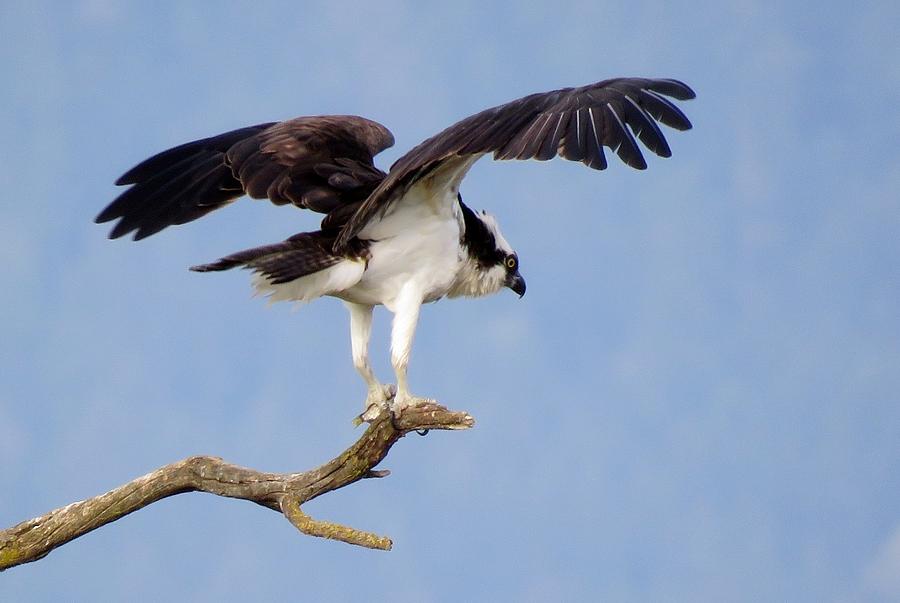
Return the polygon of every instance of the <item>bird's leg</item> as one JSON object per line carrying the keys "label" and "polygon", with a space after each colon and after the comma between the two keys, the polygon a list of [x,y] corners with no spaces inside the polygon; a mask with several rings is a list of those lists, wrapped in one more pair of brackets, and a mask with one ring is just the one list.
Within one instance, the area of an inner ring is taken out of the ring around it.
{"label": "bird's leg", "polygon": [[397,390],[391,407],[394,412],[399,412],[408,407],[435,401],[416,397],[410,395],[407,378],[407,369],[413,340],[423,296],[414,288],[407,285],[397,298],[392,326],[391,345],[391,359],[397,381]]}
{"label": "bird's leg", "polygon": [[365,421],[373,419],[384,409],[389,407],[389,401],[394,395],[396,390],[393,385],[380,383],[376,377],[370,365],[368,358],[368,346],[370,338],[373,310],[373,306],[368,305],[344,302],[350,313],[351,346],[353,362],[356,369],[366,382],[368,391],[363,414],[360,418]]}

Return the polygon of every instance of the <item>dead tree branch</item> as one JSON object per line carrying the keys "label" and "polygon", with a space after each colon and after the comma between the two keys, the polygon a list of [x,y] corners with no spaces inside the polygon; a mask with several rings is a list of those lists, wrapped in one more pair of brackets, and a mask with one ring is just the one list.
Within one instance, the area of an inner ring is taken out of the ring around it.
{"label": "dead tree branch", "polygon": [[248,500],[282,513],[302,533],[341,541],[370,548],[390,550],[393,542],[388,538],[336,524],[312,519],[301,510],[301,505],[321,495],[368,477],[384,477],[389,472],[373,470],[385,457],[394,443],[409,432],[434,429],[452,430],[471,428],[475,421],[468,413],[451,411],[434,403],[406,409],[397,417],[385,411],[374,419],[360,438],[340,455],[316,469],[299,473],[267,473],[230,464],[217,457],[195,456],[167,465],[101,495],[56,509],[42,516],[28,520],[0,532],[0,571],[45,557],[54,549],[86,533],[164,498],[181,493],[197,491]]}

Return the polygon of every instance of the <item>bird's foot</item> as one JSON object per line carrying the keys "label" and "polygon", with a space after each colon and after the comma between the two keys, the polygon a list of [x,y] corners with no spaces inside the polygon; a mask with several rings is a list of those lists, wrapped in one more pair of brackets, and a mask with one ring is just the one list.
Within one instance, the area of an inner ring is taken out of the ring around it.
{"label": "bird's foot", "polygon": [[380,384],[370,389],[364,404],[365,408],[364,412],[354,419],[354,425],[358,425],[364,422],[370,423],[384,411],[391,409],[391,400],[396,396],[396,387],[391,384]]}
{"label": "bird's foot", "polygon": [[401,393],[396,396],[391,404],[390,408],[395,416],[399,416],[405,409],[413,407],[438,404],[435,399],[416,397],[408,394],[404,395]]}

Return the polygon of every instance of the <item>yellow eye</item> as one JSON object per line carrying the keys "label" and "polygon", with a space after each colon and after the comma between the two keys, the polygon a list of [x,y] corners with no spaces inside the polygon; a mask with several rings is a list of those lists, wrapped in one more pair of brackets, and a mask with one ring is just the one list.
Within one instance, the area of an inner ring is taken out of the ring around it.
{"label": "yellow eye", "polygon": [[505,261],[505,264],[508,269],[513,269],[515,268],[517,263],[516,260],[515,256],[508,256]]}

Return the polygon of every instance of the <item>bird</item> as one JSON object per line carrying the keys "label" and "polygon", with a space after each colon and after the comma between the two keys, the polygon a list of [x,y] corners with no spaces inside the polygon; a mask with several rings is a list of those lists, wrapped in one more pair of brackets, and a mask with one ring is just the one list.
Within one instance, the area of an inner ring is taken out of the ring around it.
{"label": "bird", "polygon": [[[607,147],[627,165],[643,171],[647,166],[638,142],[661,158],[672,154],[659,124],[684,132],[693,125],[671,99],[685,101],[696,97],[692,88],[677,79],[613,78],[582,86],[537,93],[470,115],[415,146],[384,171],[375,166],[374,157],[395,143],[393,134],[382,124],[356,115],[318,115],[258,124],[183,144],[154,155],[127,171],[114,184],[128,187],[95,217],[97,224],[117,220],[108,237],[114,239],[133,232],[133,240],[142,240],[170,226],[190,222],[245,196],[324,214],[319,230],[296,234],[281,242],[236,252],[213,262],[190,267],[197,272],[222,271],[240,267],[253,271],[253,287],[272,301],[308,302],[324,296],[341,299],[349,311],[352,361],[368,389],[361,419],[371,421],[386,409],[396,414],[411,406],[434,402],[411,394],[407,375],[414,336],[422,305],[444,298],[486,296],[507,288],[522,297],[527,290],[517,254],[501,232],[496,217],[484,211],[475,211],[463,202],[459,186],[473,164],[488,153],[496,160],[548,160],[557,156],[602,171],[608,164],[603,147]],[[374,307],[381,305],[393,313],[389,352],[397,385],[381,383],[371,367],[368,350]]]}

